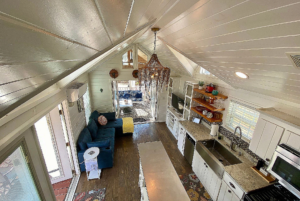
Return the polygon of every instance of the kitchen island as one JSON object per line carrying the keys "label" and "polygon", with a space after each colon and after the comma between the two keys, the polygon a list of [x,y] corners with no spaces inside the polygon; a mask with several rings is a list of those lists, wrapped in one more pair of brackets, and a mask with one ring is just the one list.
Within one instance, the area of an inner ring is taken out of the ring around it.
{"label": "kitchen island", "polygon": [[141,200],[160,201],[188,201],[190,200],[170,160],[161,142],[157,141],[158,142],[151,142],[138,144],[138,147],[140,159],[140,183],[142,198]]}

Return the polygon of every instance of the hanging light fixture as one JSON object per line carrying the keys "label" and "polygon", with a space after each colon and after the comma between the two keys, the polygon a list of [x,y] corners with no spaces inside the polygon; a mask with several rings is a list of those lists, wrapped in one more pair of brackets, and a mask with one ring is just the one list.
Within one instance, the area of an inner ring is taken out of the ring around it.
{"label": "hanging light fixture", "polygon": [[145,90],[149,92],[152,86],[155,84],[156,90],[156,92],[161,91],[164,87],[165,86],[167,91],[167,88],[170,75],[170,69],[161,65],[157,56],[155,53],[156,47],[156,33],[161,29],[157,28],[153,28],[151,29],[154,33],[154,51],[148,63],[143,67],[138,70],[139,83],[140,87],[145,85]]}

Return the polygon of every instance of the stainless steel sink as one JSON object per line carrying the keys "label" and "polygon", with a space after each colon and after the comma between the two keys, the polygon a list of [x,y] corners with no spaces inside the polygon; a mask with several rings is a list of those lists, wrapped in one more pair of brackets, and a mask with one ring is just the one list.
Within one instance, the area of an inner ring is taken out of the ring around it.
{"label": "stainless steel sink", "polygon": [[238,158],[222,145],[216,140],[213,139],[209,140],[201,141],[197,142],[196,149],[197,151],[205,161],[220,178],[224,177],[223,176],[224,170],[224,166],[227,166],[242,163]]}

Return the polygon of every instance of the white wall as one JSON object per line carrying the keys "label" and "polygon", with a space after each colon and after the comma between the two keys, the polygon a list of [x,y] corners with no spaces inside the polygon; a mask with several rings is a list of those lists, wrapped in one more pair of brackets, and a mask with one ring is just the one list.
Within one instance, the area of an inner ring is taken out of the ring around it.
{"label": "white wall", "polygon": [[[132,48],[134,49],[134,46],[131,46],[104,63],[96,67],[93,71],[89,73],[90,83],[90,87],[92,107],[92,111],[97,110],[100,112],[110,112],[114,111],[111,87],[111,81],[116,80],[124,81],[131,80],[137,80],[132,75],[132,71],[137,69],[137,67],[134,69],[122,69],[122,55]],[[111,78],[108,73],[113,69],[118,70],[119,76],[115,79]],[[102,94],[100,91],[101,87],[103,90]]]}
{"label": "white wall", "polygon": [[[76,143],[80,133],[86,125],[86,123],[85,110],[84,110],[80,112],[78,110],[77,103],[76,101],[72,107],[71,108],[69,104],[68,110],[69,110],[70,123],[71,123],[74,140]],[[76,82],[87,83],[88,81],[88,75],[86,74],[84,74],[70,84],[71,85]],[[81,100],[83,99],[82,97]]]}

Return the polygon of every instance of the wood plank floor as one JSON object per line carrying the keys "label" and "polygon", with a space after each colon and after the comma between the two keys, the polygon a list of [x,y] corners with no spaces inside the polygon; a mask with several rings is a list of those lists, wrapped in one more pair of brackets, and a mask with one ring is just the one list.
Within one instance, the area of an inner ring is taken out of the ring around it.
{"label": "wood plank floor", "polygon": [[139,157],[137,145],[139,143],[157,141],[161,141],[175,169],[178,174],[186,174],[192,172],[192,168],[181,154],[177,148],[177,142],[176,140],[168,129],[165,123],[151,123],[147,124],[143,124],[135,125],[135,133],[131,136],[127,136],[117,137],[115,143],[114,164],[113,168],[102,170],[101,180],[95,180],[87,181],[86,174],[82,173],[76,192],[82,192],[102,188],[106,188],[106,194],[105,201],[136,201],[140,200],[140,190],[138,186],[139,174]]}

